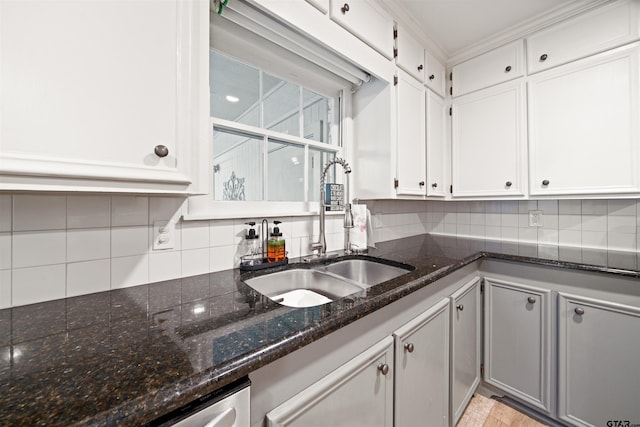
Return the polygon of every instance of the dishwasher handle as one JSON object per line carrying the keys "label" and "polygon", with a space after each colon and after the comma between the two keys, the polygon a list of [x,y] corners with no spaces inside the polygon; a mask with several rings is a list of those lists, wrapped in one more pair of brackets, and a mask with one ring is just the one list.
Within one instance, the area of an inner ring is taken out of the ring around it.
{"label": "dishwasher handle", "polygon": [[225,410],[221,413],[217,415],[202,427],[233,427],[236,420],[236,409],[232,407]]}

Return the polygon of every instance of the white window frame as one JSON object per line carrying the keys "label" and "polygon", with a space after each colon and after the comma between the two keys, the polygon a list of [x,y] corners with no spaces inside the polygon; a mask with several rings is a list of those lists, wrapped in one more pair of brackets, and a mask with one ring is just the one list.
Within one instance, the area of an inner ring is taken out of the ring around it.
{"label": "white window frame", "polygon": [[[353,139],[351,122],[352,84],[303,60],[295,59],[295,54],[282,52],[264,53],[278,59],[273,61],[268,60],[253,62],[240,55],[233,55],[243,48],[241,40],[249,38],[245,34],[240,37],[236,35],[229,39],[225,39],[224,48],[210,47],[210,49],[220,52],[253,67],[257,67],[271,75],[296,84],[317,93],[334,99],[334,122],[332,128],[334,144],[324,143],[218,118],[211,117],[207,146],[203,151],[202,167],[207,171],[207,183],[200,187],[208,189],[208,194],[191,196],[188,201],[188,209],[184,216],[184,220],[223,219],[283,216],[300,216],[319,215],[319,201],[314,200],[285,202],[275,201],[215,201],[213,193],[213,127],[231,130],[305,147],[305,181],[308,177],[307,153],[310,148],[325,151],[334,152],[337,157],[349,158],[350,143]],[[251,40],[243,40],[255,49],[274,48],[269,42],[252,35]],[[282,76],[291,66],[304,71],[295,73],[300,78],[294,79],[287,75]],[[327,81],[334,81],[333,94],[327,91]],[[282,66],[283,58],[291,58],[294,64],[287,62]],[[305,182],[305,200],[307,195],[308,187]],[[257,47],[261,40],[264,47]],[[342,174],[338,174],[338,180],[342,179]],[[341,96],[335,96],[339,91]],[[335,120],[339,118],[339,125]]]}

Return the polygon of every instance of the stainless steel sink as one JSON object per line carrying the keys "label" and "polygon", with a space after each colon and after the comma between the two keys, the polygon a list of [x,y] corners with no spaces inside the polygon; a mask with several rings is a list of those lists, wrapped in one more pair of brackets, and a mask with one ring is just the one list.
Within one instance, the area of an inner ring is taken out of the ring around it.
{"label": "stainless steel sink", "polygon": [[356,293],[370,287],[407,273],[408,269],[397,267],[366,259],[348,259],[325,265],[320,265],[310,268],[295,268],[272,273],[248,279],[243,281],[254,290],[280,304],[292,307],[309,307],[324,304]]}
{"label": "stainless steel sink", "polygon": [[364,288],[350,281],[332,274],[312,269],[290,269],[245,280],[245,283],[258,292],[283,305],[294,307],[308,307],[323,304],[363,290]]}
{"label": "stainless steel sink", "polygon": [[402,275],[408,272],[408,270],[401,268],[365,259],[349,259],[330,264],[324,267],[322,271],[326,271],[357,282],[367,287],[373,286]]}

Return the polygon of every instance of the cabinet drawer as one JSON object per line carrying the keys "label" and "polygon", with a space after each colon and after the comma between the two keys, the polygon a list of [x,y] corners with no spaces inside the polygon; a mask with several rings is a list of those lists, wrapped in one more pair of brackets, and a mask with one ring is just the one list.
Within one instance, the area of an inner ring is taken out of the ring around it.
{"label": "cabinet drawer", "polygon": [[640,6],[637,1],[622,1],[598,8],[538,32],[527,38],[527,61],[529,74],[559,65],[627,43],[638,38],[639,34],[639,15]]}
{"label": "cabinet drawer", "polygon": [[331,0],[330,17],[333,20],[376,50],[388,59],[393,59],[393,21],[392,17],[379,7],[371,2],[363,0]]}
{"label": "cabinet drawer", "polygon": [[415,39],[402,27],[398,24],[397,31],[397,37],[396,42],[397,51],[396,62],[398,66],[406,71],[421,82],[424,82],[424,49],[419,42]]}
{"label": "cabinet drawer", "polygon": [[524,75],[524,57],[523,40],[518,40],[455,66],[452,69],[453,96],[458,96],[520,77]]}
{"label": "cabinet drawer", "polygon": [[427,51],[424,52],[425,64],[425,71],[424,80],[427,87],[431,89],[439,95],[443,97],[445,96],[445,90],[446,80],[445,67],[432,55]]}

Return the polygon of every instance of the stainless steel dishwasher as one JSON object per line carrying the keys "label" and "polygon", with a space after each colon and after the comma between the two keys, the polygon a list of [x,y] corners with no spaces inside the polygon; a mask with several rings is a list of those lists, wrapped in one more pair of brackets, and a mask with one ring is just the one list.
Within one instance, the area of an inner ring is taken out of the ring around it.
{"label": "stainless steel dishwasher", "polygon": [[146,425],[150,427],[163,426],[190,427],[250,427],[250,380],[246,377],[206,395]]}

